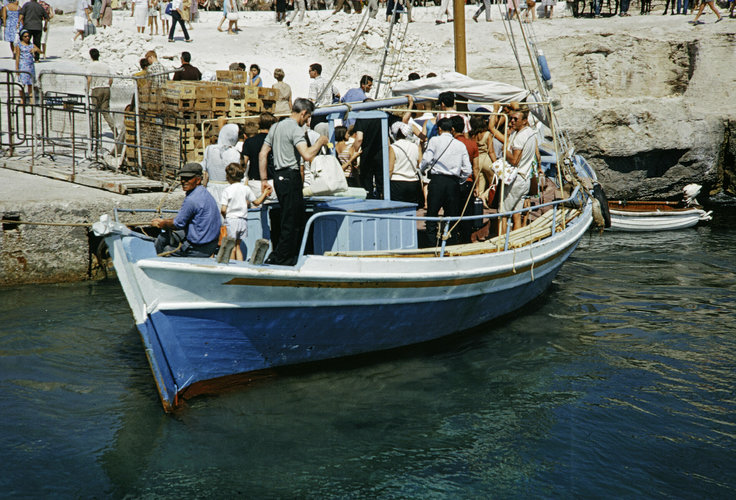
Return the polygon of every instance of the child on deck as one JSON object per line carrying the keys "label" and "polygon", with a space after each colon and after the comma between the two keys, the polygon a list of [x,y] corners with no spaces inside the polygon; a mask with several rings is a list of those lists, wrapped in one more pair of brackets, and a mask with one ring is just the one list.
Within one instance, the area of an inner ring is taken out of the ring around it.
{"label": "child on deck", "polygon": [[230,163],[226,168],[226,177],[229,184],[222,193],[221,206],[221,212],[225,218],[225,225],[228,237],[237,241],[230,257],[241,261],[245,260],[240,247],[241,240],[247,236],[247,215],[250,205],[257,207],[271,194],[271,186],[267,187],[258,199],[248,186],[242,183],[245,173],[239,163]]}

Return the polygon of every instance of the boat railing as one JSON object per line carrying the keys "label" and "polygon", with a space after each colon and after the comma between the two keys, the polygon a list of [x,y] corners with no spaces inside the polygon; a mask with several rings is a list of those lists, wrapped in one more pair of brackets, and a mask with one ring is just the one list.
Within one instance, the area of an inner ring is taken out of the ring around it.
{"label": "boat railing", "polygon": [[509,245],[511,229],[510,219],[515,214],[524,214],[547,207],[552,207],[553,213],[551,224],[551,234],[555,235],[557,224],[557,211],[559,206],[568,203],[584,203],[580,191],[580,186],[576,186],[568,198],[545,203],[512,211],[506,211],[501,213],[466,216],[438,217],[414,216],[338,211],[326,211],[313,214],[307,222],[301,244],[299,255],[303,255],[306,249],[311,228],[316,220],[323,217],[336,216],[344,217],[398,220],[409,220],[447,223],[444,228],[439,257],[444,257],[446,246],[451,228],[449,223],[462,220],[467,221],[486,219],[506,219],[506,230],[504,242],[504,251],[509,250]]}
{"label": "boat railing", "polygon": [[[373,213],[338,211],[329,211],[314,213],[307,222],[301,244],[299,255],[303,255],[306,249],[310,232],[315,221],[320,218],[331,216],[394,220],[408,220],[445,223],[439,257],[444,257],[449,234],[452,228],[449,223],[462,220],[469,221],[488,219],[506,219],[506,230],[504,240],[504,252],[509,249],[511,233],[511,217],[516,214],[524,214],[544,208],[551,207],[553,211],[551,222],[551,236],[556,233],[558,218],[558,208],[564,204],[580,204],[581,207],[584,202],[584,192],[581,193],[580,186],[576,186],[568,198],[553,201],[512,211],[506,211],[501,213],[466,216],[438,217],[398,215]],[[177,210],[165,209],[161,210],[151,209],[129,209],[114,207],[114,222],[119,222],[118,213],[177,213]],[[565,224],[564,216],[561,223]]]}

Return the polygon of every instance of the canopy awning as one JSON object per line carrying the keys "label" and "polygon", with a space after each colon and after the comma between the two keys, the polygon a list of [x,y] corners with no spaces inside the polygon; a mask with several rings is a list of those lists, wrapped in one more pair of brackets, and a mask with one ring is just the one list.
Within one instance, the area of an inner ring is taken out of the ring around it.
{"label": "canopy awning", "polygon": [[435,77],[403,82],[394,85],[392,92],[394,96],[410,95],[414,97],[420,96],[433,98],[437,98],[440,93],[446,91],[453,91],[457,95],[469,100],[481,103],[524,101],[532,93],[528,90],[504,83],[491,81],[477,80],[456,72],[450,72]]}

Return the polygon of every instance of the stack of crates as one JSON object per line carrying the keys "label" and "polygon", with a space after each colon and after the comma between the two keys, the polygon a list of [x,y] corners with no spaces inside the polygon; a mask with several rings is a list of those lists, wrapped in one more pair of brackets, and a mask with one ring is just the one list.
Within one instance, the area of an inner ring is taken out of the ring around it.
{"label": "stack of crates", "polygon": [[278,95],[278,89],[256,87],[247,85],[247,73],[243,71],[217,71],[218,82],[202,81],[168,81],[160,88],[153,88],[150,81],[143,79],[138,81],[140,136],[140,144],[138,144],[135,117],[133,113],[125,117],[127,150],[126,161],[129,167],[137,168],[138,162],[137,151],[140,147],[146,175],[152,178],[171,177],[175,174],[173,167],[181,162],[202,161],[205,147],[216,144],[219,132],[218,117],[239,117],[259,114],[263,111],[273,112]]}

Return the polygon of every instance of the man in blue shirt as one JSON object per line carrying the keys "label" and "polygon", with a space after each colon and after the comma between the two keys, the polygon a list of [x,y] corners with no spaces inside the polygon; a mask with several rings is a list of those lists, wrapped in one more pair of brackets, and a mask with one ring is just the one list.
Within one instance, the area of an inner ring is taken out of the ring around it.
{"label": "man in blue shirt", "polygon": [[206,258],[212,256],[217,249],[221,223],[220,211],[217,203],[205,187],[201,186],[202,176],[202,166],[197,163],[186,163],[180,172],[180,176],[183,189],[186,193],[186,197],[176,217],[172,219],[155,218],[152,222],[152,226],[163,230],[156,239],[155,245],[158,254],[166,253],[167,256],[190,257],[201,257]]}
{"label": "man in blue shirt", "polygon": [[373,78],[368,75],[363,75],[360,80],[360,84],[359,88],[352,88],[347,91],[341,101],[345,103],[362,102],[366,100],[371,89],[373,84]]}

